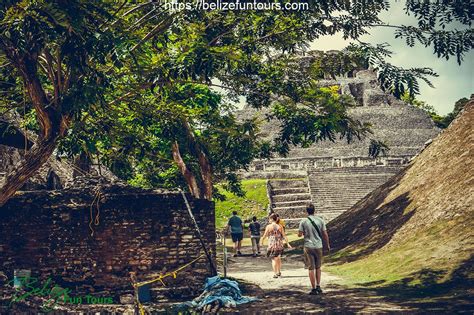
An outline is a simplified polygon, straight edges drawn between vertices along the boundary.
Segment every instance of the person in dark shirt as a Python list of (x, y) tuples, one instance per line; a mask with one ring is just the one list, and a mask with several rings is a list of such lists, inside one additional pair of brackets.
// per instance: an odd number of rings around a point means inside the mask
[(241, 242), (243, 238), (243, 229), (244, 227), (241, 219), (237, 216), (237, 212), (233, 211), (233, 216), (229, 219), (227, 229), (228, 232), (230, 229), (232, 241), (234, 242), (234, 257), (242, 255), (240, 251), (241, 249)]
[(252, 219), (252, 221), (249, 225), (250, 236), (252, 244), (253, 257), (256, 257), (258, 253), (259, 255), (260, 253), (260, 225), (257, 221), (257, 219), (255, 215)]

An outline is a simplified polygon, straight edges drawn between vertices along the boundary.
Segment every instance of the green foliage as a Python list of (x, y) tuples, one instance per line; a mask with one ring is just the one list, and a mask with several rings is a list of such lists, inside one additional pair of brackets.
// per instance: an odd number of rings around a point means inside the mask
[(447, 127), (458, 115), (469, 101), (469, 99), (465, 97), (460, 99), (455, 103), (454, 108), (452, 112), (443, 117), (442, 124)]
[[(21, 59), (27, 60), (26, 65), (34, 76), (39, 69), (44, 70), (40, 77), (45, 92), (55, 96), (54, 103), (60, 103), (62, 113), (76, 115), (90, 106), (99, 102), (109, 83), (108, 77), (103, 73), (100, 67), (106, 63), (110, 52), (119, 40), (113, 29), (106, 32), (98, 32), (98, 24), (111, 17), (107, 10), (112, 10), (112, 3), (106, 1), (99, 7), (85, 1), (68, 1), (67, 6), (56, 1), (13, 1), (0, 6), (0, 18), (2, 22), (0, 28), (0, 48), (5, 54), (10, 62), (3, 70), (9, 74), (4, 73), (10, 83), (14, 83), (7, 91), (17, 95), (16, 102), (7, 106), (12, 107), (19, 106), (22, 89), (21, 81), (17, 80), (20, 75), (17, 71), (16, 62)], [(56, 77), (63, 69), (62, 79), (64, 84), (62, 88), (54, 81), (61, 81)]]
[(426, 47), (432, 46), (435, 54), (439, 57), (443, 57), (447, 59), (452, 56), (456, 57), (460, 65), (466, 52), (472, 49), (474, 31), (472, 28), (448, 30), (450, 24), (454, 22), (458, 25), (471, 26), (472, 18), (471, 5), (469, 1), (447, 1), (437, 2), (410, 0), (406, 2), (406, 11), (412, 13), (418, 21), (418, 27), (408, 26), (401, 26), (396, 33), (396, 37), (405, 38), (408, 46), (414, 46), (416, 40)]
[[(321, 54), (311, 59), (309, 66), (300, 66), (310, 42), (321, 36), (341, 32), (345, 38), (357, 39), (372, 27), (387, 26), (377, 17), (380, 12), (389, 8), (387, 0), (351, 1), (311, 1), (308, 11), (203, 11), (195, 10), (169, 11), (159, 2), (130, 2), (74, 0), (23, 1), (3, 1), (0, 5), (0, 107), (15, 110), (26, 119), (24, 125), (32, 129), (42, 129), (33, 120), (41, 115), (32, 103), (32, 95), (26, 95), (24, 71), (20, 64), (26, 60), (28, 69), (44, 91), (46, 107), (55, 111), (53, 124), (62, 124), (56, 116), (67, 117), (68, 131), (59, 144), (58, 154), (72, 157), (85, 154), (91, 160), (105, 164), (117, 175), (134, 185), (144, 187), (187, 187), (171, 152), (171, 146), (177, 143), (183, 162), (201, 185), (204, 181), (203, 156), (208, 159), (213, 182), (223, 182), (226, 188), (241, 196), (244, 190), (235, 174), (237, 170), (247, 168), (254, 159), (286, 154), (291, 146), (308, 146), (322, 140), (344, 139), (350, 142), (370, 135), (370, 126), (350, 119), (346, 112), (354, 103), (336, 91), (318, 86), (318, 78), (331, 77), (369, 66), (376, 68), (382, 87), (399, 98), (407, 92), (412, 99), (419, 91), (418, 82), (436, 74), (428, 68), (402, 69), (389, 64), (384, 59), (391, 54), (386, 45), (355, 44), (336, 54)], [(394, 26), (398, 37), (406, 38), (408, 46), (419, 41), (434, 48), (435, 53), (443, 57), (456, 56), (459, 62), (472, 45), (472, 30), (439, 30), (452, 22), (470, 26), (464, 2), (425, 6), (408, 0), (406, 8), (420, 21), (418, 27)], [(282, 127), (275, 142), (266, 141), (260, 136), (258, 119), (239, 121), (234, 117), (232, 102), (242, 97), (254, 108), (268, 108), (268, 119), (273, 118)], [(368, 152), (373, 155), (382, 154), (386, 147), (374, 139)]]
[(219, 228), (223, 228), (227, 223), (228, 219), (232, 214), (233, 211), (237, 211), (242, 220), (247, 220), (255, 216), (260, 219), (267, 215), (268, 200), (266, 188), (266, 180), (262, 179), (241, 180), (242, 190), (245, 192), (245, 196), (236, 196), (220, 185), (218, 189), (221, 194), (226, 197), (224, 201), (216, 201), (216, 226)]

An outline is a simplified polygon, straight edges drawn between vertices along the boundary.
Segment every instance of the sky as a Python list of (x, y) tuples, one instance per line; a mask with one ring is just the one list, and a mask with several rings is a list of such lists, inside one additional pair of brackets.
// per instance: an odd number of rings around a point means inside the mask
[[(433, 47), (425, 47), (419, 44), (414, 47), (407, 46), (404, 40), (394, 38), (393, 29), (381, 27), (370, 30), (370, 35), (364, 35), (360, 40), (374, 44), (386, 42), (390, 44), (394, 55), (389, 60), (392, 64), (406, 68), (415, 67), (431, 67), (439, 76), (430, 79), (435, 88), (431, 88), (425, 82), (420, 82), (420, 94), (417, 98), (426, 102), (434, 107), (440, 114), (445, 115), (453, 110), (455, 102), (463, 97), (469, 98), (474, 92), (474, 52), (465, 55), (464, 61), (461, 66), (458, 65), (455, 57), (448, 60), (439, 58), (433, 53)], [(405, 3), (404, 1), (391, 1), (391, 9), (380, 14), (381, 20), (390, 24), (400, 25), (401, 24), (407, 25), (414, 24), (415, 20), (412, 16), (407, 16), (403, 10)], [(350, 42), (344, 40), (340, 34), (338, 35), (328, 36), (322, 37), (311, 44), (311, 50), (321, 50), (325, 51), (334, 49), (339, 50), (347, 46)]]

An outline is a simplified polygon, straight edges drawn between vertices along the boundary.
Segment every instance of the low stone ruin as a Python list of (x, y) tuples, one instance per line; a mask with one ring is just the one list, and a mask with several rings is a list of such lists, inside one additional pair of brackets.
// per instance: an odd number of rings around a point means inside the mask
[[(182, 193), (175, 191), (137, 189), (127, 185), (118, 179), (105, 167), (98, 165), (88, 167), (87, 171), (82, 170), (73, 162), (64, 158), (59, 159), (53, 155), (41, 169), (0, 210), (0, 283), (1, 291), (14, 293), (12, 286), (15, 272), (26, 270), (39, 286), (47, 283), (48, 289), (56, 287), (69, 291), (70, 300), (60, 303), (63, 310), (74, 310), (81, 297), (84, 304), (88, 296), (99, 302), (134, 305), (137, 292), (132, 283), (132, 275), (135, 282), (148, 281), (175, 270), (195, 260), (190, 266), (149, 286), (152, 302), (159, 303), (175, 300), (189, 299), (199, 294), (205, 279), (214, 273), (197, 236), (197, 230), (189, 214)], [(34, 140), (34, 135), (25, 136), (17, 125), (9, 120), (3, 120), (9, 131), (0, 135), (0, 184), (23, 158), (25, 149), (30, 148)], [(187, 195), (191, 207), (207, 248), (211, 251), (212, 259), (215, 264), (215, 215), (213, 202), (195, 199)], [(0, 313), (40, 310), (34, 301), (38, 297), (31, 297), (28, 301), (34, 304), (11, 303), (11, 297), (0, 295)]]
[[(163, 279), (166, 288), (159, 282), (150, 286), (152, 301), (159, 302), (190, 298), (197, 295), (206, 277), (213, 273), (197, 236), (195, 227), (188, 213), (183, 197), (179, 192), (144, 190), (121, 186), (103, 186), (100, 191), (77, 189), (68, 189), (53, 191), (22, 192), (7, 202), (0, 210), (0, 260), (2, 264), (2, 271), (11, 282), (15, 270), (29, 270), (41, 285), (49, 281), (56, 286), (70, 290), (69, 296), (76, 297), (92, 296), (98, 298), (111, 298), (112, 304), (134, 303), (134, 290), (131, 279), (131, 272), (135, 273), (138, 282), (154, 279), (161, 274), (171, 272), (196, 259), (197, 261), (174, 276)], [(215, 260), (215, 230), (214, 203), (204, 200), (197, 200), (187, 196), (205, 242)]]

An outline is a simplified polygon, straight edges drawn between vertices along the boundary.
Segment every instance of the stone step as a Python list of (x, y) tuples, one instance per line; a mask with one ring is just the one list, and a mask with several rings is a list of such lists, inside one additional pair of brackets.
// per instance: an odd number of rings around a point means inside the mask
[[(294, 218), (282, 218), (284, 219), (286, 224), (286, 228), (294, 229), (299, 227), (299, 223), (304, 219), (307, 217), (305, 216), (300, 216), (302, 217)], [(324, 219), (322, 220), (324, 220), (326, 224), (343, 213), (342, 212), (332, 213), (324, 213), (318, 212), (320, 213), (316, 213), (316, 215)]]
[(299, 223), (306, 217), (301, 216), (303, 217), (295, 218), (284, 218), (287, 230), (288, 229), (295, 229), (299, 227)]
[(371, 178), (378, 177), (392, 176), (395, 174), (393, 173), (384, 173), (386, 172), (378, 173), (351, 173), (347, 172), (349, 173), (343, 173), (325, 174), (311, 173), (309, 179), (311, 180), (315, 178), (324, 179), (329, 179), (340, 180), (346, 177), (353, 178), (353, 177), (360, 178), (366, 178), (370, 180)]
[(306, 211), (306, 206), (293, 206), (295, 207), (289, 206), (284, 206), (282, 207), (275, 207), (272, 209), (276, 211), (274, 212), (277, 212), (277, 210), (283, 211), (286, 210), (290, 210), (295, 209), (293, 210), (298, 210), (302, 209)]
[(362, 192), (362, 191), (356, 194), (350, 194), (346, 195), (342, 198), (338, 196), (327, 196), (319, 194), (317, 194), (317, 198), (315, 199), (315, 203), (316, 203), (320, 200), (322, 201), (341, 202), (348, 200), (354, 200), (354, 198), (363, 197), (365, 197), (371, 191), (366, 191)]
[(274, 189), (293, 188), (301, 188), (308, 187), (307, 181), (303, 179), (297, 179), (293, 180), (270, 180), (270, 184), (273, 190)]
[(366, 190), (370, 190), (371, 191), (379, 186), (383, 184), (383, 182), (381, 183), (375, 183), (374, 182), (375, 186), (369, 187), (363, 186), (365, 187), (351, 187), (343, 188), (345, 187), (340, 187), (335, 191), (332, 186), (328, 188), (319, 187), (317, 188), (311, 189), (311, 193), (331, 194), (333, 196), (338, 196), (333, 192), (335, 192), (340, 196), (344, 196), (352, 193), (355, 192)]
[(311, 190), (311, 193), (329, 194), (333, 196), (342, 197), (342, 198), (345, 196), (355, 192), (356, 193), (360, 191), (364, 191), (367, 190), (371, 191), (383, 184), (385, 182), (379, 182), (377, 183), (373, 183), (373, 185), (371, 186), (357, 187), (351, 187), (343, 188), (345, 187), (340, 187), (336, 190), (334, 189), (338, 187), (335, 187), (331, 186), (328, 188), (315, 188)]
[[(310, 194), (319, 193), (317, 194), (332, 196), (336, 198), (345, 198), (345, 197), (355, 193), (357, 194), (358, 192), (367, 190), (371, 191), (381, 185), (379, 184), (380, 185), (375, 185), (371, 187), (357, 187), (349, 189), (345, 189), (341, 187), (340, 186), (338, 190), (332, 189), (312, 189)], [(332, 188), (334, 187), (329, 187)]]
[(384, 177), (390, 177), (394, 175), (395, 174), (385, 173), (380, 173), (378, 174), (335, 174), (332, 176), (328, 175), (314, 174), (310, 175), (310, 181), (318, 180), (323, 181), (344, 181), (344, 179), (356, 179), (373, 180), (377, 178)]
[(306, 185), (305, 187), (283, 188), (272, 189), (272, 192), (273, 196), (277, 196), (282, 195), (291, 194), (308, 193), (308, 188)]
[(297, 207), (302, 206), (306, 207), (307, 204), (311, 203), (311, 200), (309, 199), (305, 200), (292, 201), (282, 202), (274, 202), (274, 210), (275, 208), (292, 207)]
[[(322, 167), (314, 166), (314, 164), (309, 164), (309, 171), (315, 173), (327, 174), (334, 173), (334, 174), (350, 172), (353, 173), (358, 173), (369, 174), (374, 172), (381, 173), (391, 173), (396, 172), (400, 170), (401, 166), (397, 165), (396, 166), (384, 165), (379, 165), (357, 166), (330, 166)], [(344, 163), (344, 160), (340, 163)]]
[(369, 177), (365, 176), (355, 176), (351, 177), (351, 176), (338, 177), (318, 178), (311, 180), (311, 184), (312, 183), (316, 182), (329, 184), (333, 183), (342, 184), (346, 184), (350, 183), (353, 185), (362, 185), (367, 184), (373, 182), (377, 182), (381, 180), (387, 180), (391, 178), (393, 176), (386, 176), (376, 175)]
[(313, 168), (310, 166), (308, 170), (310, 177), (315, 176), (327, 176), (350, 175), (361, 174), (366, 175), (389, 174), (396, 174), (402, 168), (398, 167), (394, 167), (386, 166), (380, 167), (376, 166), (370, 167), (351, 167), (329, 168)]
[(377, 174), (379, 175), (366, 176), (368, 175), (352, 176), (343, 176), (321, 177), (317, 177), (310, 179), (311, 184), (312, 182), (335, 183), (333, 182), (343, 183), (349, 181), (360, 183), (374, 181), (378, 180), (382, 178), (387, 178), (388, 179), (392, 177), (392, 175), (383, 175)]
[[(354, 199), (358, 197), (357, 196), (353, 196), (355, 197), (351, 199), (339, 200), (319, 199), (314, 202), (314, 205), (317, 206), (335, 206), (333, 207), (341, 206), (350, 205), (358, 201), (358, 199)], [(359, 200), (361, 199), (365, 196), (361, 196)]]
[(354, 199), (349, 199), (342, 202), (338, 202), (326, 200), (321, 200), (314, 203), (315, 206), (320, 207), (343, 207), (348, 205), (352, 205), (354, 203)]
[(272, 197), (272, 201), (275, 203), (281, 202), (292, 201), (309, 200), (311, 199), (311, 195), (307, 192), (305, 193), (291, 194), (279, 195), (275, 195)]
[(393, 176), (394, 174), (385, 173), (379, 174), (381, 173), (377, 174), (336, 174), (332, 176), (328, 175), (312, 174), (309, 179), (311, 181), (317, 180), (322, 181), (337, 181), (341, 182), (347, 179), (352, 180), (350, 179), (369, 180), (373, 180), (379, 178), (389, 177), (389, 178)]
[(311, 187), (310, 191), (334, 191), (334, 188), (337, 188), (336, 192), (340, 192), (342, 193), (347, 190), (368, 189), (373, 189), (373, 186), (376, 185), (376, 187), (386, 182), (390, 178), (378, 178), (377, 180), (371, 181), (358, 182), (354, 181), (353, 182), (347, 181), (342, 183), (334, 182), (321, 182), (319, 181), (311, 183)]
[(333, 202), (325, 200), (322, 200), (314, 203), (315, 206), (322, 207), (343, 207), (348, 205), (352, 205), (354, 203), (354, 199), (350, 199), (343, 202)]
[(367, 190), (365, 191), (361, 191), (357, 193), (349, 194), (347, 194), (343, 197), (331, 195), (333, 196), (331, 196), (319, 194), (313, 194), (313, 196), (316, 195), (315, 202), (316, 202), (319, 200), (327, 200), (336, 201), (352, 200), (360, 196), (363, 197), (369, 193), (370, 191), (371, 190)]
[[(332, 186), (336, 186), (340, 188), (364, 187), (375, 183), (387, 181), (391, 177), (378, 177), (373, 179), (369, 180), (362, 178), (344, 178), (344, 180), (326, 180), (320, 179), (311, 181), (311, 189), (318, 188), (329, 189), (328, 187)], [(341, 189), (338, 191), (342, 191)]]

